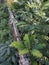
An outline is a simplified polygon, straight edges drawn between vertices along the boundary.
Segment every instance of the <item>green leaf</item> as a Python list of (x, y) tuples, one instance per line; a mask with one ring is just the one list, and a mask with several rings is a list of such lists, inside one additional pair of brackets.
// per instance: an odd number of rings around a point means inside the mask
[(44, 43), (41, 43), (37, 44), (36, 48), (38, 49), (42, 49), (46, 47), (46, 44)]
[(25, 34), (24, 38), (22, 39), (24, 39), (24, 43), (26, 47), (26, 48), (30, 49), (30, 42), (28, 34)]
[(43, 56), (41, 52), (39, 50), (35, 49), (32, 50), (32, 55), (38, 58), (41, 58)]
[(47, 2), (43, 2), (41, 10), (42, 9), (43, 10), (49, 8), (49, 0), (45, 1)]
[[(4, 45), (4, 43), (0, 43), (0, 65), (12, 65), (13, 62), (13, 65), (19, 65), (17, 63), (18, 61), (16, 60), (18, 60), (16, 55), (15, 55), (17, 51), (15, 50), (17, 49), (9, 47), (9, 45), (5, 43)], [(9, 52), (10, 52), (10, 53), (9, 54)]]
[(31, 2), (32, 3), (28, 2), (27, 1), (28, 4), (27, 5), (31, 8), (37, 8), (38, 6), (38, 4)]
[(46, 16), (45, 15), (45, 12), (44, 12), (40, 10), (37, 12), (35, 13), (42, 17)]
[(27, 54), (29, 51), (26, 49), (22, 49), (24, 50), (19, 50), (19, 54), (22, 55)]
[(37, 65), (37, 61), (36, 63), (34, 60), (33, 65)]
[(26, 23), (22, 21), (18, 21), (20, 22), (16, 24), (18, 26), (23, 25), (27, 24)]
[(14, 47), (18, 49), (19, 49), (19, 50), (24, 48), (23, 44), (18, 41), (15, 41), (11, 43), (10, 47)]

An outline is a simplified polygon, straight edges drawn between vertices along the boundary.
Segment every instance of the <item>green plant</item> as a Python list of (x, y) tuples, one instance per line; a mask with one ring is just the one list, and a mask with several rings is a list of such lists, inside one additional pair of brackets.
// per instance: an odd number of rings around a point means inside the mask
[[(39, 49), (44, 49), (42, 48), (46, 47), (46, 43), (45, 45), (44, 43), (39, 45), (39, 43), (37, 46), (33, 45), (32, 46), (33, 42), (32, 44), (30, 40), (31, 38), (32, 37), (33, 39), (33, 36), (31, 36), (30, 39), (29, 38), (28, 34), (25, 34), (23, 41), (24, 39), (24, 43), (21, 43), (17, 41), (15, 41), (9, 46), (17, 48), (19, 51), (20, 56), (21, 55), (28, 54), (31, 56), (29, 57), (32, 62), (34, 61), (32, 60), (36, 61), (34, 60), (36, 59), (40, 59), (44, 56), (43, 55)], [(33, 59), (31, 58), (34, 57), (35, 59)]]
[[(0, 4), (0, 65), (19, 65), (18, 58), (19, 60), (18, 54), (18, 50), (16, 48), (12, 48), (9, 46), (13, 39), (12, 38), (12, 37), (9, 25), (9, 15), (8, 10), (6, 4)], [(12, 39), (12, 40), (11, 41), (11, 39)]]
[(5, 4), (0, 4), (0, 42), (5, 42), (11, 39), (12, 38), (10, 29), (9, 24), (9, 15), (8, 10)]
[(16, 48), (11, 48), (9, 45), (11, 44), (7, 43), (9, 44), (5, 43), (6, 44), (0, 43), (0, 65), (19, 65), (18, 60), (18, 54), (16, 53), (18, 53)]
[[(13, 8), (14, 12), (15, 11), (14, 15), (17, 20), (18, 20), (18, 24), (16, 24), (22, 36), (22, 41), (23, 41), (25, 45), (24, 46), (26, 45), (25, 50), (27, 46), (27, 48), (30, 52), (30, 46), (32, 51), (33, 50), (32, 54), (36, 56), (38, 56), (37, 53), (39, 53), (40, 56), (40, 53), (39, 52), (42, 52), (41, 57), (42, 55), (42, 58), (34, 60), (37, 61), (38, 60), (40, 64), (41, 61), (41, 64), (41, 65), (44, 64), (46, 65), (48, 63), (49, 59), (49, 47), (48, 49), (49, 43), (48, 45), (49, 41), (49, 35), (48, 37), (49, 31), (49, 0), (45, 1), (46, 0), (24, 0), (26, 1), (22, 0), (19, 0), (15, 3), (13, 3), (14, 10)], [(27, 41), (24, 42), (24, 38), (23, 40), (25, 34), (26, 37), (26, 39), (28, 34), (29, 36), (29, 41), (25, 42)], [(28, 51), (25, 52), (28, 53)], [(42, 59), (43, 61), (40, 60)], [(27, 32), (27, 36), (26, 34)], [(28, 40), (27, 38), (26, 40)], [(29, 46), (28, 44), (29, 42)], [(45, 52), (46, 50), (46, 54)], [(45, 58), (46, 56), (46, 60)], [(34, 59), (33, 57), (32, 59)]]

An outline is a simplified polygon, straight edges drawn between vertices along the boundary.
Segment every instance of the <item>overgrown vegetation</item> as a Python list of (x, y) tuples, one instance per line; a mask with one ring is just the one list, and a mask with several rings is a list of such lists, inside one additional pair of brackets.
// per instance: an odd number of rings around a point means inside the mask
[[(19, 51), (19, 54), (22, 55), (27, 55), (29, 57), (31, 64), (32, 65), (49, 65), (49, 0), (17, 0), (16, 2), (12, 3), (12, 5), (11, 9), (13, 13), (15, 18), (18, 22), (16, 25), (20, 33), (21, 37), (21, 42), (17, 41), (12, 40), (14, 41), (12, 42), (10, 41), (6, 44), (4, 44), (0, 43), (0, 48), (1, 46), (0, 53), (0, 65), (19, 65), (18, 61), (18, 57), (16, 55), (17, 52), (15, 51)], [(9, 23), (8, 25), (9, 21), (9, 16), (8, 11), (6, 6), (2, 5), (0, 5), (0, 42), (5, 42), (12, 39), (11, 32), (10, 33)]]
[(0, 4), (0, 65), (18, 65), (19, 64), (18, 61), (18, 55), (15, 55), (18, 53), (16, 48), (12, 48), (9, 46), (11, 43), (13, 38), (12, 37), (11, 33), (10, 29), (11, 31), (9, 24), (9, 15), (7, 7), (5, 4)]
[[(44, 0), (39, 1), (41, 0), (37, 1), (39, 0), (35, 1), (37, 0), (24, 0), (26, 1), (22, 0), (19, 0), (15, 3), (13, 3), (13, 7), (15, 12), (15, 17), (18, 21), (20, 23), (16, 24), (18, 27), (20, 34), (21, 32), (22, 37), (22, 41), (24, 45), (22, 45), (22, 47), (21, 46), (21, 44), (19, 45), (20, 44), (16, 42), (15, 44), (17, 45), (15, 45), (18, 49), (21, 48), (23, 49), (21, 49), (20, 53), (25, 54), (26, 51), (26, 53), (30, 52), (32, 64), (35, 65), (41, 64), (42, 65), (49, 65), (49, 47), (48, 49), (49, 45), (49, 35), (48, 37), (49, 31), (49, 15), (48, 17), (49, 13), (48, 15), (49, 9), (49, 0), (46, 1)], [(25, 46), (25, 50), (24, 48)]]
[(6, 5), (2, 4), (0, 4), (0, 42), (5, 42), (11, 39), (12, 38), (9, 25), (9, 16), (8, 11)]

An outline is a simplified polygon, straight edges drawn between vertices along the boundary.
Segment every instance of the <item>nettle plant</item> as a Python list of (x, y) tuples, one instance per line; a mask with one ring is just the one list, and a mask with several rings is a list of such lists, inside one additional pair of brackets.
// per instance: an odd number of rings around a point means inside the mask
[(18, 48), (20, 54), (24, 54), (29, 53), (31, 54), (31, 60), (40, 61), (38, 62), (42, 64), (41, 65), (43, 64), (48, 65), (49, 65), (49, 43), (48, 45), (49, 41), (49, 35), (48, 37), (49, 31), (49, 11), (48, 13), (49, 9), (49, 0), (44, 1), (46, 0), (24, 0), (26, 1), (22, 0), (17, 0), (17, 2), (13, 3), (13, 10), (15, 11), (14, 15), (18, 22), (17, 24), (16, 24), (18, 28), (20, 33), (21, 33), (22, 41), (23, 43), (20, 44), (20, 42), (13, 42), (14, 46), (17, 48)]

